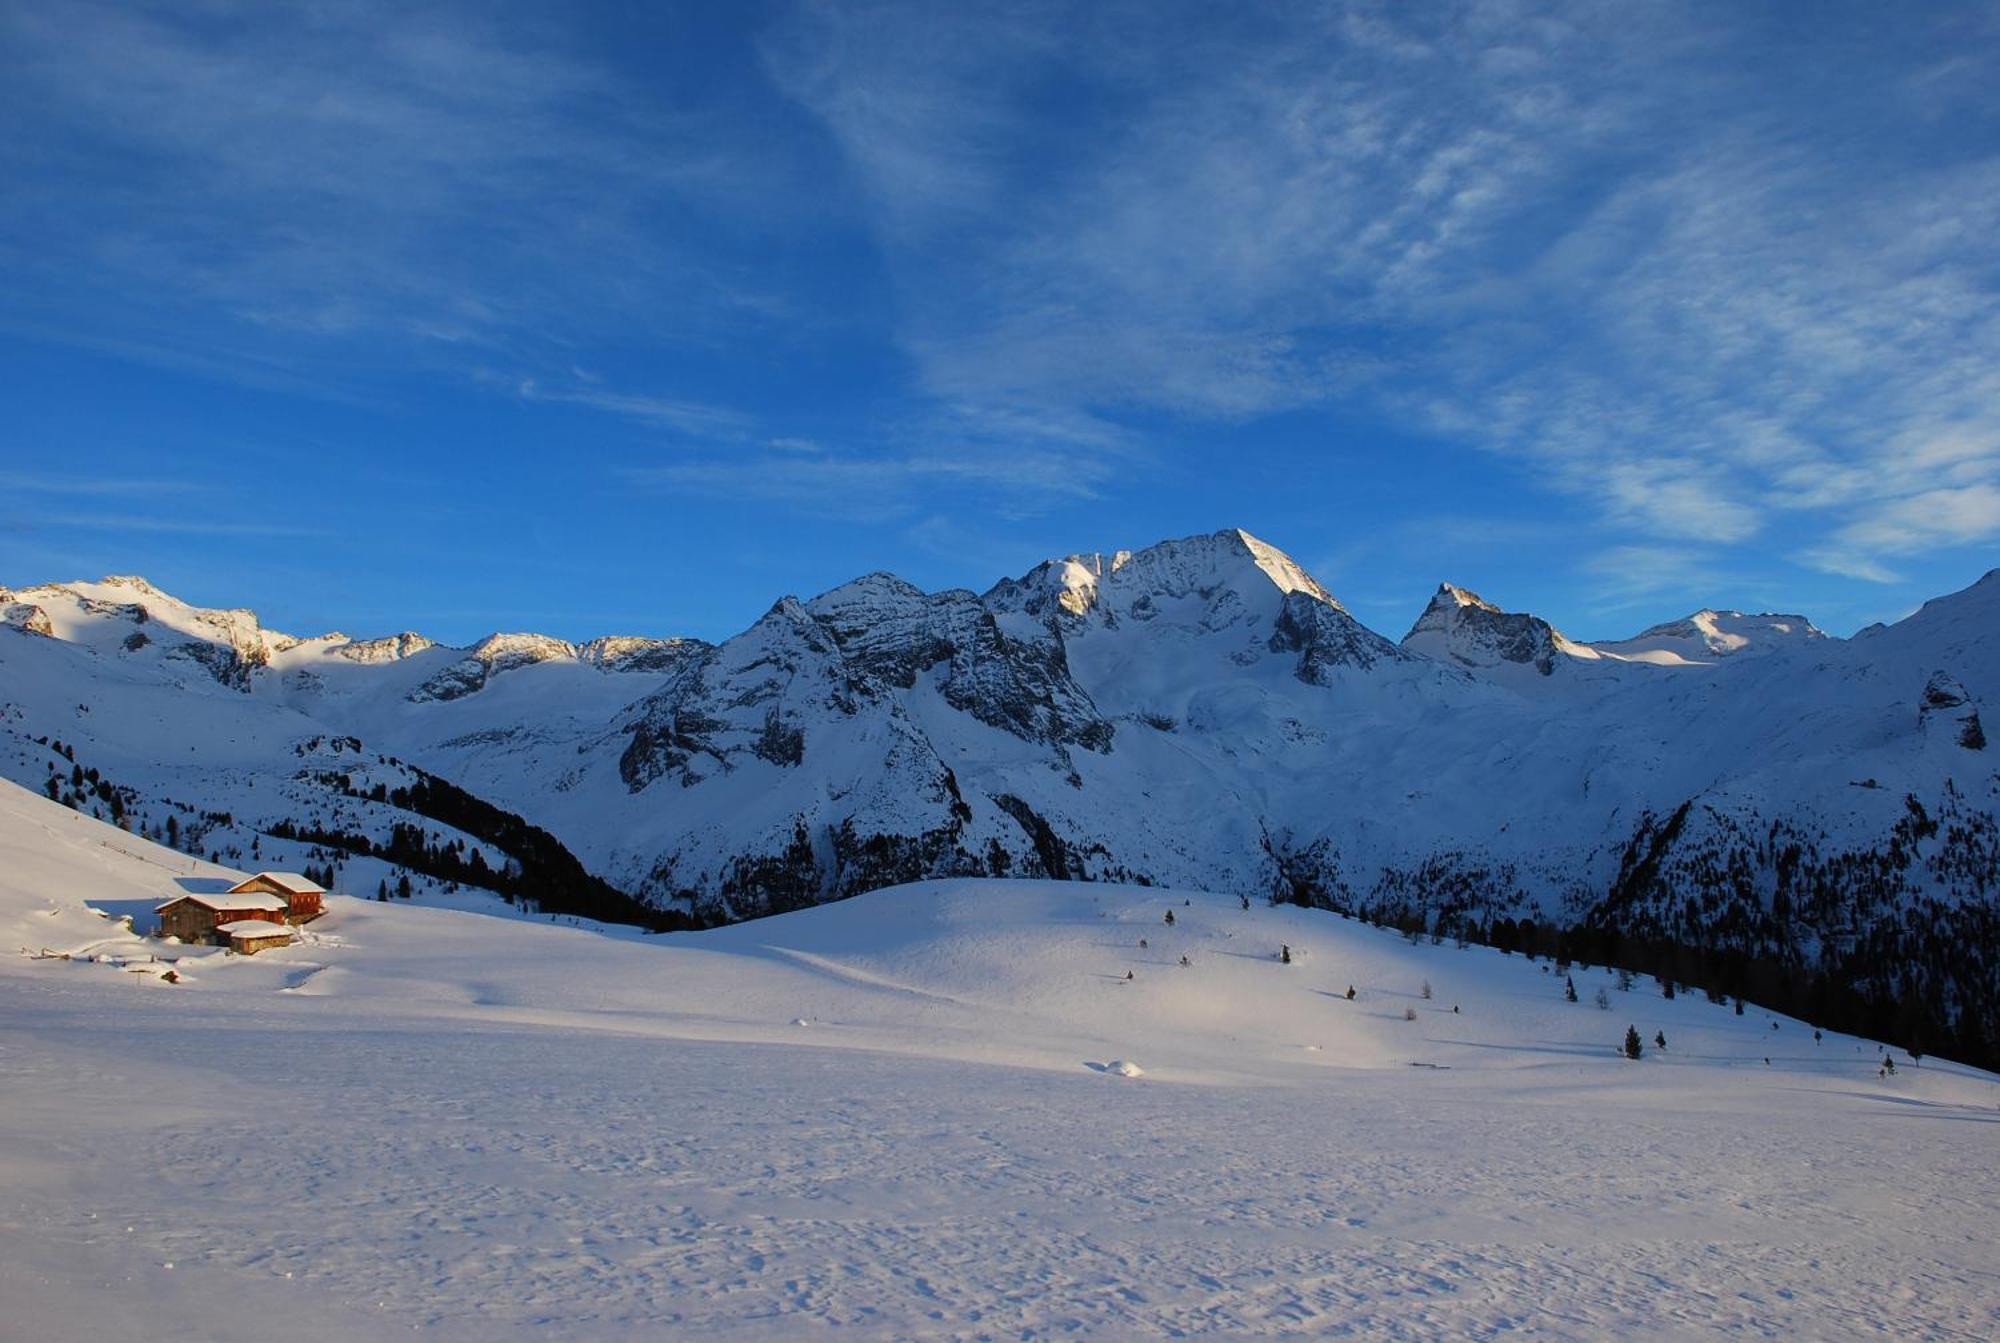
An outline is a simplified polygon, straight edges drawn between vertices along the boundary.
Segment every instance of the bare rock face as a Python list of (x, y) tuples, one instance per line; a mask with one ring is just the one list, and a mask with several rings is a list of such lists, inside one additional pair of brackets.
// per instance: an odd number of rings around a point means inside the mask
[(1302, 590), (1286, 593), (1269, 642), (1271, 652), (1297, 652), (1296, 677), (1309, 685), (1330, 685), (1340, 668), (1368, 671), (1380, 663), (1408, 660), (1411, 654), (1357, 622), (1334, 599)]
[(1920, 730), (1927, 732), (1948, 731), (1958, 745), (1969, 750), (1984, 750), (1986, 740), (1976, 705), (1957, 679), (1940, 669), (1931, 675), (1920, 699), (1918, 721)]
[(395, 635), (349, 641), (333, 649), (331, 653), (346, 660), (370, 665), (396, 662), (435, 646), (434, 640), (413, 632), (405, 632)]
[(47, 637), (54, 637), (54, 628), (46, 611), (40, 606), (33, 603), (7, 600), (13, 595), (0, 589), (0, 624), (25, 634)]
[(593, 639), (577, 646), (575, 653), (578, 659), (609, 673), (668, 673), (709, 647), (702, 640), (682, 638), (659, 639), (633, 636), (606, 636)]

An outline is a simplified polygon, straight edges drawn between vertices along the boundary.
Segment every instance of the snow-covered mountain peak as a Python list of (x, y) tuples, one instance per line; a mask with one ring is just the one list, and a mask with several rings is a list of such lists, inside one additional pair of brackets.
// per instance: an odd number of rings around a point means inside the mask
[(1601, 652), (1625, 659), (1667, 665), (1710, 662), (1740, 655), (1761, 655), (1797, 648), (1828, 637), (1801, 614), (1755, 613), (1705, 608), (1686, 617), (1650, 627), (1630, 639), (1598, 642), (1592, 646)]
[(816, 618), (842, 624), (864, 622), (875, 617), (924, 606), (931, 600), (922, 589), (895, 574), (885, 571), (874, 571), (827, 590), (802, 605)]
[(1442, 603), (1446, 603), (1460, 607), (1473, 607), (1496, 613), (1503, 612), (1501, 608), (1483, 599), (1476, 593), (1448, 582), (1442, 582), (1433, 597), (1431, 605), (1435, 607)]
[(1194, 594), (1208, 596), (1226, 588), (1246, 597), (1261, 590), (1274, 591), (1275, 599), (1297, 590), (1337, 607), (1331, 594), (1285, 553), (1237, 528), (1164, 542), (1133, 552), (1121, 552), (1098, 581), (1102, 592), (1119, 591), (1131, 602), (1143, 598), (1179, 598)]
[[(1018, 579), (1003, 580), (982, 596), (982, 602), (996, 612), (1021, 612), (1039, 619), (1096, 617), (1096, 623), (1114, 627), (1127, 618), (1154, 620), (1170, 605), (1186, 608), (1187, 621), (1211, 628), (1227, 622), (1230, 610), (1259, 621), (1274, 621), (1285, 596), (1298, 591), (1339, 610), (1334, 597), (1285, 553), (1240, 529), (1227, 530), (1161, 542), (1143, 549), (1076, 554), (1043, 562)], [(1194, 614), (1190, 602), (1205, 608)]]
[[(998, 612), (1019, 612), (1042, 620), (1057, 616), (1082, 617), (1095, 606), (1098, 585), (1107, 568), (1101, 555), (1090, 554), (1045, 561), (1018, 579), (1002, 579), (980, 598), (985, 605)], [(1129, 555), (1121, 551), (1113, 557), (1112, 568)]]
[[(254, 611), (245, 608), (213, 609), (194, 606), (167, 593), (141, 577), (113, 575), (100, 580), (45, 584), (16, 593), (6, 622), (88, 649), (102, 656), (151, 659), (165, 657), (197, 664), (225, 685), (247, 690), (252, 672), (307, 641), (262, 626)], [(33, 610), (16, 611), (23, 604)]]
[(1526, 613), (1510, 613), (1467, 589), (1443, 582), (1400, 645), (1406, 650), (1475, 670), (1511, 674), (1516, 669), (1527, 670), (1540, 677), (1550, 677), (1566, 659), (1597, 660), (1596, 650), (1566, 638), (1546, 620)]
[(1252, 558), (1258, 568), (1283, 592), (1303, 592), (1335, 606), (1340, 605), (1332, 594), (1286, 553), (1241, 529), (1233, 529), (1219, 535), (1234, 538)]

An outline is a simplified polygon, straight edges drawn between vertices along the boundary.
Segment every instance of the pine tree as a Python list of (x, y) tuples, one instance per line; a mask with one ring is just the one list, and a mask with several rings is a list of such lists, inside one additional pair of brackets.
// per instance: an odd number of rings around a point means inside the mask
[(1164, 919), (1164, 923), (1168, 926), (1173, 926), (1176, 921), (1174, 913), (1170, 908), (1165, 914)]
[(1292, 957), (1288, 943), (1281, 946), (1281, 963), (1288, 965), (1292, 963)]
[(1624, 1043), (1624, 1052), (1626, 1057), (1631, 1060), (1638, 1060), (1643, 1054), (1643, 1044), (1635, 1026), (1628, 1026), (1628, 1030)]
[(378, 882), (378, 890), (375, 897), (378, 902), (386, 902), (389, 898), (388, 886), (385, 878)]
[(1655, 1044), (1658, 1049), (1664, 1052), (1666, 1049), (1666, 1038), (1663, 1030), (1656, 1032)]
[(1573, 977), (1566, 975), (1565, 1001), (1575, 1004), (1579, 1000)]

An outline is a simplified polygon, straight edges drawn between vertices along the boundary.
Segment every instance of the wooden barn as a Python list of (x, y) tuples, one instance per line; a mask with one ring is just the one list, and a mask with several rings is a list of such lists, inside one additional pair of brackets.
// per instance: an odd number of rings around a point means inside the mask
[(245, 919), (217, 926), (217, 934), (225, 939), (230, 949), (239, 954), (250, 955), (269, 948), (289, 945), (293, 939), (293, 933), (288, 925), (261, 919)]
[(311, 921), (323, 912), (324, 888), (297, 873), (264, 871), (232, 887), (229, 893), (233, 896), (260, 893), (274, 896), (286, 902), (285, 922), (296, 925)]
[(228, 940), (218, 932), (222, 925), (253, 920), (283, 926), (287, 919), (288, 905), (282, 897), (263, 892), (245, 893), (190, 893), (156, 907), (161, 935), (178, 937), (182, 942), (224, 944)]

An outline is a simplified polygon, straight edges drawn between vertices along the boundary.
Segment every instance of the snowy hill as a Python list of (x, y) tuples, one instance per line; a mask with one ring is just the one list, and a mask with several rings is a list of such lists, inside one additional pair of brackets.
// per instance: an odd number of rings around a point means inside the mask
[(32, 953), (0, 955), (0, 1141), (10, 1205), (0, 1229), (0, 1280), (12, 1330), (53, 1343), (109, 1337), (549, 1339), (752, 1338), (830, 1328), (867, 1340), (1039, 1334), (1486, 1337), (1525, 1330), (1560, 1338), (1759, 1331), (1818, 1337), (1987, 1331), (1999, 1321), (1983, 1231), (1997, 1193), (1988, 1142), (2000, 1078), (1880, 1046), (1605, 969), (1405, 937), (1333, 914), (1200, 892), (1042, 881), (934, 881), (708, 932), (666, 935), (537, 916), (471, 895), (452, 906), (335, 897), (297, 944), (247, 957), (133, 937), (109, 917), (226, 873), (0, 782), (0, 928)]
[(597, 884), (583, 912), (615, 914), (627, 898), (709, 922), (780, 912), (921, 878), (977, 876), (1142, 881), (1341, 908), (1428, 932), (1575, 945), (1770, 995), (1823, 993), (1846, 1025), (1896, 1013), (1923, 1022), (1935, 1046), (1984, 1057), (2000, 1021), (1962, 1022), (1963, 1008), (2000, 1002), (1996, 761), (1978, 717), (2000, 682), (1995, 575), (1888, 628), (1832, 640), (1800, 618), (1705, 611), (1622, 642), (1587, 645), (1447, 584), (1401, 645), (1368, 629), (1282, 551), (1237, 530), (1052, 562), (978, 592), (926, 593), (886, 573), (866, 576), (805, 601), (784, 597), (746, 631), (720, 643), (631, 637), (580, 644), (514, 633), (455, 650), (410, 633), (380, 640), (276, 635), (245, 611), (199, 611), (131, 578), (12, 591), (0, 637), (0, 774), (106, 809), (109, 795), (148, 834), (179, 818), (181, 846), (242, 863), (279, 844), (293, 863), (426, 857), (429, 879), (559, 896), (585, 874)]

